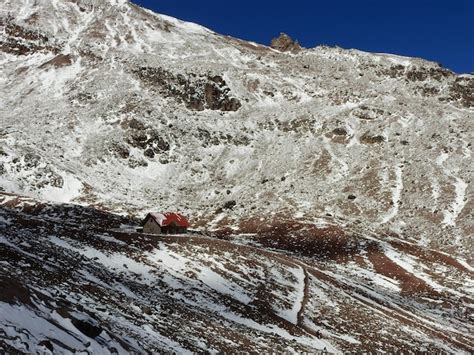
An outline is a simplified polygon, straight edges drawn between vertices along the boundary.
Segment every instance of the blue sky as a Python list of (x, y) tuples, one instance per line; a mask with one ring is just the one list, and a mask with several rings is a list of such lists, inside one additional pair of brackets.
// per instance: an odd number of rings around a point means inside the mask
[(398, 0), (394, 1), (378, 0), (300, 0), (284, 1), (246, 0), (234, 1), (212, 0), (131, 0), (136, 3), (160, 13), (201, 24), (219, 33), (266, 44), (281, 32), (286, 32), (306, 47), (312, 47), (320, 44), (335, 45), (345, 48), (355, 48), (372, 52), (383, 52), (423, 58), (438, 62), (457, 73), (474, 72), (474, 0)]

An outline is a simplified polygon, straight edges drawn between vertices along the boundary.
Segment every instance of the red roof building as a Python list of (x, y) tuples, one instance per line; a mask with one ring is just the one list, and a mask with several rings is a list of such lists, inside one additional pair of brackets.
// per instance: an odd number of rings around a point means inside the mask
[(157, 213), (153, 212), (148, 214), (145, 218), (142, 223), (143, 227), (143, 232), (150, 234), (186, 234), (189, 226), (189, 222), (185, 217), (178, 213)]

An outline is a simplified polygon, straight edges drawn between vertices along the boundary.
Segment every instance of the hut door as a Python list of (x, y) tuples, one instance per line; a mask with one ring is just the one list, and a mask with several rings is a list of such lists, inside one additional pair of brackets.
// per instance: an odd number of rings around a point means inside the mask
[(172, 222), (169, 227), (170, 227), (169, 233), (172, 234), (177, 234), (177, 226), (175, 222)]

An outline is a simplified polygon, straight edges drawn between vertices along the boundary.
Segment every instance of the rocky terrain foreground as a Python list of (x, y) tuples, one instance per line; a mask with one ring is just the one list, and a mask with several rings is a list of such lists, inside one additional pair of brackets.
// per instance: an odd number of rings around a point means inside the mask
[[(126, 0), (0, 0), (0, 352), (109, 353), (236, 351), (268, 352), (421, 351), (456, 353), (473, 353), (473, 189), (474, 75), (458, 75), (428, 60), (321, 46), (307, 50), (283, 33), (266, 46), (221, 35), (202, 27), (143, 9)], [(187, 216), (198, 233), (183, 237), (153, 237), (129, 232), (127, 225), (136, 225), (148, 211), (177, 211)]]
[(277, 225), (265, 226), (255, 234), (164, 236), (160, 237), (119, 231), (137, 222), (131, 219), (81, 206), (66, 204), (50, 204), (12, 194), (0, 194), (0, 253), (1, 261), (0, 286), (0, 350), (16, 352), (67, 353), (71, 352), (108, 353), (179, 352), (278, 352), (411, 351), (469, 353), (474, 350), (472, 318), (472, 295), (466, 281), (472, 282), (472, 268), (444, 253), (420, 247), (393, 236), (380, 237), (371, 233), (359, 234), (351, 229), (343, 232), (333, 223), (318, 227), (312, 224), (294, 222), (289, 230)]

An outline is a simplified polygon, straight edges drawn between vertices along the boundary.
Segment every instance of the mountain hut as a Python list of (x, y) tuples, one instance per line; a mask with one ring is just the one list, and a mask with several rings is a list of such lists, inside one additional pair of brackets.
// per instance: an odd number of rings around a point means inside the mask
[(143, 233), (152, 234), (186, 234), (189, 226), (189, 223), (185, 217), (180, 214), (176, 213), (159, 213), (151, 212), (153, 213), (148, 213), (142, 223), (143, 227)]

